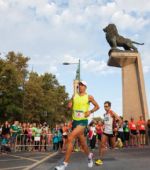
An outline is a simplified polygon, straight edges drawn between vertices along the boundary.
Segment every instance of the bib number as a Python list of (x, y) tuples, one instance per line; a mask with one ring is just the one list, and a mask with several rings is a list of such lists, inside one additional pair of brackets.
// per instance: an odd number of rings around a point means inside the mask
[(109, 121), (109, 117), (105, 117), (104, 120), (105, 121)]
[(85, 112), (76, 110), (74, 111), (75, 113), (75, 117), (78, 118), (84, 118), (84, 113)]

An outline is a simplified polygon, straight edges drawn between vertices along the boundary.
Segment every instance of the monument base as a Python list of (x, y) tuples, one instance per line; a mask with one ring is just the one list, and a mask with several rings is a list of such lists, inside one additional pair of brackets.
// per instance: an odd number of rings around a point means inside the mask
[(148, 115), (148, 111), (146, 98), (144, 81), (142, 67), (141, 60), (139, 55), (140, 54), (136, 52), (120, 51), (112, 51), (109, 53), (110, 57), (109, 55), (108, 65), (111, 66), (118, 67), (122, 68), (122, 85), (123, 105), (123, 114), (124, 120), (130, 120), (132, 116), (135, 120), (139, 120), (139, 118), (142, 114), (145, 120), (147, 120), (149, 116)]

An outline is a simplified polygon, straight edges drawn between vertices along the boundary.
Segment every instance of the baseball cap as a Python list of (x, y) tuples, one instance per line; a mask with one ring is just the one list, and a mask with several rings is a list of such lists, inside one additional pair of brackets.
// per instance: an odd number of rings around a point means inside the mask
[(87, 85), (86, 81), (80, 81), (79, 84), (81, 84), (87, 87)]

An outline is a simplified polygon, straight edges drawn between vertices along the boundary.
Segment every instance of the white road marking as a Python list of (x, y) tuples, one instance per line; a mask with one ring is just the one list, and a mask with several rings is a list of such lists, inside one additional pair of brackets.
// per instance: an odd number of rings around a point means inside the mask
[(2, 170), (14, 170), (24, 168), (28, 166), (19, 166), (17, 167), (5, 168), (0, 169)]
[(19, 156), (8, 154), (7, 155), (21, 159), (22, 159), (31, 160), (29, 161), (37, 162), (38, 160), (30, 158)]
[(7, 161), (13, 161), (17, 160), (17, 161), (22, 159), (3, 159), (1, 160), (0, 161), (0, 162)]
[(31, 165), (24, 169), (22, 170), (29, 170), (37, 166), (45, 161), (50, 158), (58, 154), (58, 152), (54, 152), (56, 153), (50, 154), (41, 160)]

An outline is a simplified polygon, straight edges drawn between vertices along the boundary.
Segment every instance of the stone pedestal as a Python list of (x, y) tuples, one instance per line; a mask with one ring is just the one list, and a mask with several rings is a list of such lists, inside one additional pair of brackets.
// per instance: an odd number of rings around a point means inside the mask
[(119, 67), (122, 69), (122, 85), (123, 105), (123, 114), (124, 120), (130, 120), (131, 116), (132, 117), (136, 120), (139, 120), (140, 115), (143, 115), (144, 119), (147, 120), (149, 116), (148, 115), (148, 111), (147, 102), (146, 98), (144, 81), (143, 72), (141, 61), (141, 59), (139, 53), (135, 52), (113, 51), (109, 55), (108, 65), (110, 66)]

